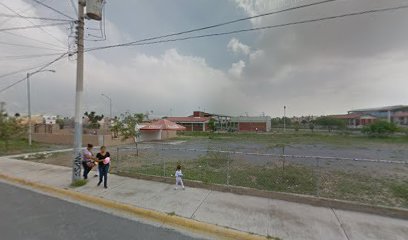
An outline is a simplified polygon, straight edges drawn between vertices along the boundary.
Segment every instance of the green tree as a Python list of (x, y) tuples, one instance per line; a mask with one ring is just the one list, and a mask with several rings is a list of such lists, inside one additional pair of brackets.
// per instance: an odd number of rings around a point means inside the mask
[(320, 117), (315, 120), (315, 124), (316, 124), (322, 127), (326, 127), (329, 131), (332, 131), (334, 129), (343, 129), (346, 127), (346, 123), (343, 120), (328, 116), (323, 116), (321, 117)]
[(9, 149), (9, 142), (14, 139), (22, 136), (22, 133), (23, 135), (25, 129), (19, 121), (14, 117), (9, 117), (7, 113), (1, 107), (0, 114), (0, 138), (4, 143), (6, 151), (10, 150)]
[(298, 132), (300, 128), (300, 123), (299, 122), (295, 122), (293, 123), (294, 129), (297, 133)]
[(310, 122), (309, 124), (309, 128), (313, 133), (314, 131), (315, 126), (314, 122)]
[(116, 118), (113, 123), (111, 129), (111, 131), (116, 132), (122, 137), (122, 141), (132, 138), (136, 147), (136, 151), (137, 157), (139, 153), (138, 148), (138, 139), (140, 136), (140, 132), (138, 126), (139, 123), (143, 122), (145, 114), (141, 113), (137, 113), (133, 114), (127, 112), (124, 114), (122, 114), (120, 118)]
[(100, 122), (104, 117), (104, 115), (98, 115), (93, 111), (89, 113), (87, 112), (86, 111), (84, 115), (89, 119), (88, 128), (93, 129), (95, 130), (100, 128), (99, 120)]
[(398, 127), (393, 123), (392, 123), (385, 121), (377, 121), (369, 125), (363, 127), (362, 132), (365, 134), (372, 136), (386, 136), (390, 135), (394, 133), (398, 130)]
[(216, 124), (214, 119), (212, 118), (211, 118), (208, 123), (209, 130), (210, 129), (213, 133), (216, 129)]
[(56, 123), (57, 124), (59, 125), (59, 129), (63, 129), (65, 125), (65, 123), (64, 119), (60, 118), (57, 118)]

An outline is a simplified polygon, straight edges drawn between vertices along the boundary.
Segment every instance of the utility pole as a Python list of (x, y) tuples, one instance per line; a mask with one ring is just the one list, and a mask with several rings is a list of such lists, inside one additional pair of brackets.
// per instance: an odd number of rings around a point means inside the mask
[(28, 110), (28, 143), (31, 148), (32, 145), (32, 127), (31, 110), (31, 97), (30, 80), (30, 73), (27, 73), (26, 79), (27, 83), (27, 92)]
[(283, 122), (284, 132), (286, 132), (286, 106), (284, 106), (284, 115)]
[(82, 142), (82, 111), (83, 89), (83, 78), (84, 56), (84, 20), (85, 22), (84, 14), (85, 0), (78, 0), (78, 10), (77, 33), (77, 66), (76, 87), (75, 110), (75, 126), (74, 149), (74, 156), (72, 177), (72, 181), (75, 182), (81, 178), (81, 166), (82, 158), (81, 154)]
[(27, 92), (28, 110), (28, 140), (29, 146), (32, 146), (32, 124), (31, 105), (31, 88), (30, 77), (35, 74), (37, 73), (44, 72), (51, 72), (55, 73), (55, 70), (42, 70), (40, 71), (36, 71), (31, 73), (27, 73), (26, 79), (27, 85)]

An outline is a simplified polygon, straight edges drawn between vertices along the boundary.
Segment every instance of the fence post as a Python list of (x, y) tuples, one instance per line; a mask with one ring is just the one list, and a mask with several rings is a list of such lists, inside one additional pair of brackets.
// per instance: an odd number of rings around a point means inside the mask
[(320, 197), (320, 180), (321, 176), (320, 169), (320, 160), (317, 156), (316, 161), (317, 174), (316, 179), (316, 193), (317, 197)]
[(166, 159), (167, 158), (163, 157), (163, 176), (166, 177)]
[(285, 169), (285, 159), (286, 161), (285, 156), (285, 145), (282, 145), (282, 163), (283, 173), (284, 175)]
[(231, 153), (228, 153), (227, 158), (227, 186), (229, 186), (230, 176), (230, 161)]

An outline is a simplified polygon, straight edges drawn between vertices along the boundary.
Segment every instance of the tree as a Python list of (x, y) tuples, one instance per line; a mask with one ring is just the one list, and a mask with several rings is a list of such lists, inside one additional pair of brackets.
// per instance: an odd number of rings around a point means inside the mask
[(295, 122), (293, 123), (294, 127), (294, 129), (297, 133), (299, 131), (300, 127), (300, 123), (299, 122)]
[(87, 127), (91, 129), (99, 129), (100, 127), (99, 121), (101, 121), (104, 117), (104, 115), (95, 115), (97, 114), (93, 111), (89, 113), (87, 112), (86, 111), (84, 115), (89, 119), (89, 123)]
[(211, 118), (208, 123), (209, 130), (210, 129), (213, 133), (216, 129), (216, 127), (215, 120), (213, 118)]
[(60, 118), (57, 118), (56, 123), (57, 124), (59, 125), (59, 129), (63, 129), (65, 125), (65, 123), (64, 119)]
[(320, 117), (315, 120), (315, 124), (316, 124), (323, 127), (328, 127), (326, 128), (330, 131), (334, 129), (343, 129), (346, 127), (346, 123), (343, 120), (328, 116), (323, 116), (321, 117)]
[(362, 132), (365, 134), (373, 136), (386, 136), (390, 135), (394, 133), (398, 130), (398, 127), (393, 123), (392, 123), (385, 121), (377, 121), (369, 125), (363, 127)]
[(9, 147), (9, 141), (13, 139), (19, 137), (24, 133), (24, 129), (25, 129), (21, 124), (15, 117), (8, 117), (8, 115), (2, 108), (0, 111), (0, 140), (4, 141), (6, 151), (8, 151)]
[(313, 122), (312, 122), (310, 122), (309, 124), (309, 128), (313, 133), (315, 126)]
[(132, 114), (128, 112), (125, 112), (127, 113), (121, 115), (121, 118), (116, 118), (113, 123), (111, 127), (111, 131), (116, 132), (120, 133), (118, 134), (122, 137), (122, 141), (125, 141), (127, 139), (132, 138), (136, 147), (136, 151), (137, 157), (139, 153), (138, 148), (138, 139), (140, 136), (140, 132), (138, 128), (138, 124), (142, 122), (144, 120), (144, 116), (146, 116), (142, 113), (138, 113)]
[(14, 117), (17, 118), (21, 116), (20, 113), (15, 113)]

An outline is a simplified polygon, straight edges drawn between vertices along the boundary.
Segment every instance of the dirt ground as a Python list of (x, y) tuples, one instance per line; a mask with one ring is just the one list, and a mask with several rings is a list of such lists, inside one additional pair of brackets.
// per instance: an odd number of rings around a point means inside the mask
[[(122, 172), (163, 176), (170, 177), (176, 165), (180, 163), (185, 167), (187, 178), (211, 183), (236, 185), (256, 188), (265, 190), (282, 191), (316, 195), (365, 203), (398, 207), (408, 207), (408, 149), (406, 143), (393, 143), (371, 142), (360, 144), (345, 144), (317, 142), (284, 144), (284, 154), (289, 155), (314, 156), (344, 158), (400, 161), (397, 163), (390, 163), (317, 158), (313, 157), (299, 158), (264, 156), (258, 154), (274, 154), (278, 155), (283, 153), (283, 146), (274, 142), (263, 141), (259, 142), (245, 139), (214, 139), (198, 137), (182, 138), (171, 141), (145, 143), (139, 144), (139, 154), (137, 158), (134, 146), (108, 147), (112, 157), (111, 173), (118, 173)], [(57, 153), (45, 158), (34, 158), (29, 160), (43, 163), (67, 166), (72, 166), (72, 153)], [(217, 151), (233, 151), (244, 152), (249, 154), (235, 154), (219, 152), (206, 152), (206, 150)]]

